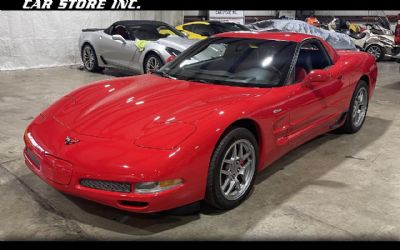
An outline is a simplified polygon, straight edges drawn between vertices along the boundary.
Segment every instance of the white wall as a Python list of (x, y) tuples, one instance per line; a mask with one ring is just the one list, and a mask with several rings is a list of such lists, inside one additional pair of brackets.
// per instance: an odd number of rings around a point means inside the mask
[(42, 11), (34, 11), (30, 12), (20, 11), (0, 11), (0, 70), (8, 70), (34, 68), (68, 65), (80, 63), (80, 54), (78, 46), (78, 39), (82, 28), (106, 28), (114, 22), (119, 20), (136, 19), (156, 20), (163, 21), (175, 26), (183, 21), (183, 11)]
[(350, 10), (352, 11), (344, 10), (324, 10), (326, 11), (320, 10), (316, 10), (315, 13), (316, 15), (331, 16), (329, 15), (336, 16), (334, 15), (341, 16), (375, 16), (384, 14), (385, 15), (396, 15), (400, 13), (400, 10), (373, 10)]

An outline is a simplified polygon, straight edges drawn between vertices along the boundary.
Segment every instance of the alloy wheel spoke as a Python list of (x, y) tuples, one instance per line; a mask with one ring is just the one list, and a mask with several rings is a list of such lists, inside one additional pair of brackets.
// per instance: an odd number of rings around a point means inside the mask
[(230, 158), (232, 159), (227, 159), (223, 160), (223, 163), (230, 164), (230, 165), (234, 164), (234, 159)]
[(237, 157), (237, 145), (235, 144), (233, 148), (232, 156), (235, 160)]
[(230, 180), (229, 182), (229, 186), (227, 192), (226, 190), (225, 194), (228, 195), (230, 194), (232, 190), (235, 185), (235, 181), (234, 180)]
[(231, 172), (228, 170), (221, 170), (221, 174), (223, 174), (229, 176), (231, 175)]
[(223, 191), (225, 190), (230, 181), (230, 178), (226, 178), (224, 183), (221, 188)]

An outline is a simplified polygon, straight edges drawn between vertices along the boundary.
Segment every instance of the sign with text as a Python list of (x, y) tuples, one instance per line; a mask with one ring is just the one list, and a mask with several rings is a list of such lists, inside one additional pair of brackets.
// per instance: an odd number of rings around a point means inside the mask
[(209, 13), (209, 20), (214, 20), (224, 22), (233, 22), (237, 23), (244, 24), (245, 19), (244, 12), (243, 10), (210, 10)]

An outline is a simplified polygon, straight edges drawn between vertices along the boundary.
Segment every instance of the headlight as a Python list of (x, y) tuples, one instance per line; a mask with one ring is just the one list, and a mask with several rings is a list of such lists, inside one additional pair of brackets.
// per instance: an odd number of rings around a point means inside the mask
[(179, 51), (173, 48), (169, 47), (167, 47), (166, 50), (169, 54), (176, 57), (177, 56), (182, 53), (180, 52), (182, 51)]
[(154, 193), (167, 190), (182, 184), (182, 180), (180, 179), (175, 179), (171, 180), (153, 182), (147, 182), (137, 183), (135, 186), (135, 193)]

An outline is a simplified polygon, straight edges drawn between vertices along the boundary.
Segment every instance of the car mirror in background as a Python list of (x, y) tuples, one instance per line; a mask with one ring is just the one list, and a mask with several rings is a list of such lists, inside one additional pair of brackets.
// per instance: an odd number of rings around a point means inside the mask
[(124, 44), (126, 44), (126, 40), (120, 35), (112, 35), (112, 39), (116, 41), (120, 41)]
[(307, 82), (313, 83), (314, 82), (323, 82), (327, 81), (331, 79), (331, 76), (329, 72), (325, 70), (319, 69), (315, 69), (317, 70), (312, 70), (307, 76)]

